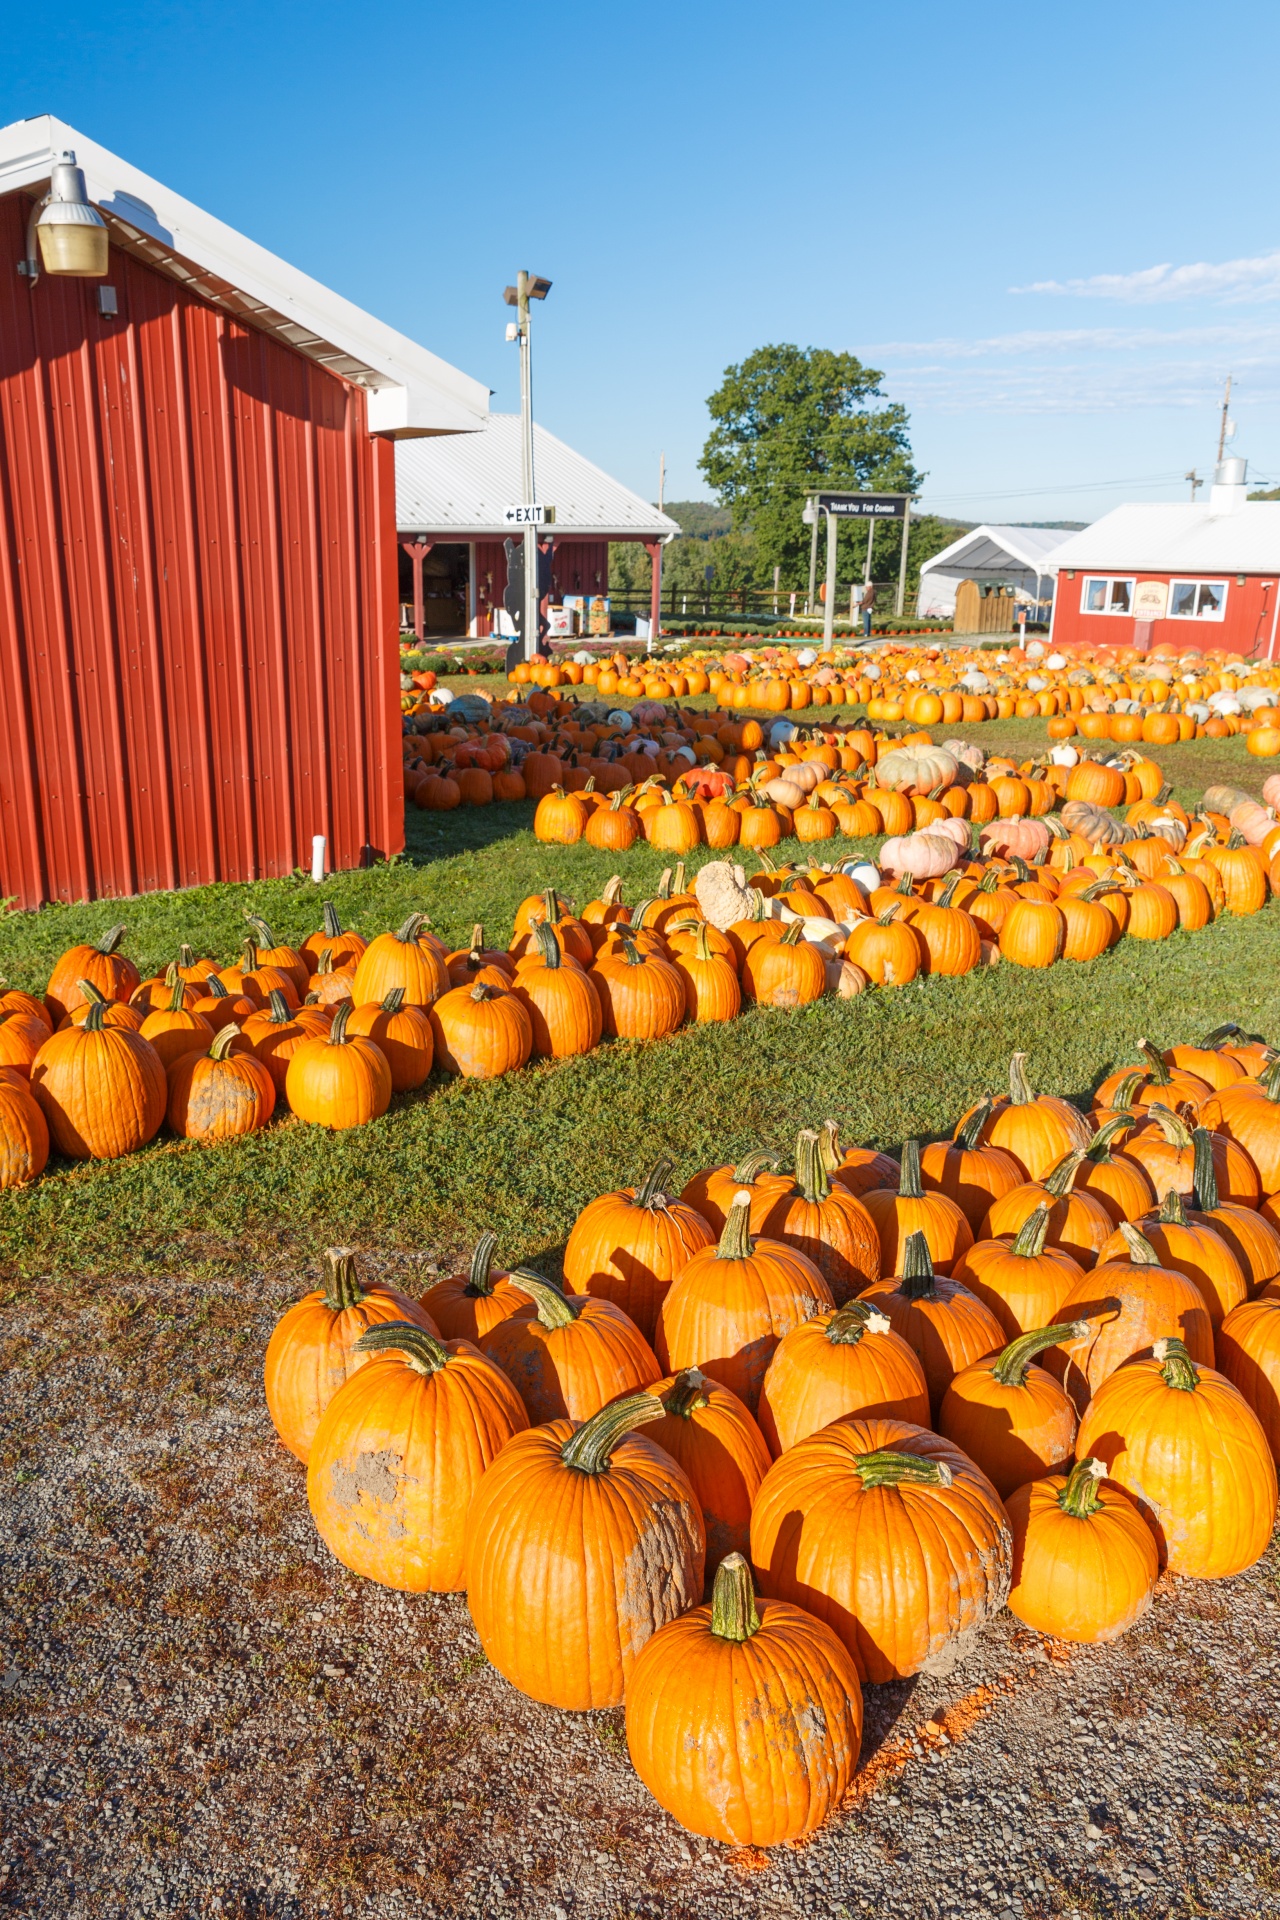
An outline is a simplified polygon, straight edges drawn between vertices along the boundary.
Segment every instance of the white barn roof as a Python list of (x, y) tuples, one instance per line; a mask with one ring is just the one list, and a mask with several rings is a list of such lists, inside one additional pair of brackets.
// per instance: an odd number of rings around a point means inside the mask
[[(500, 538), (513, 532), (503, 514), (522, 498), (520, 416), (492, 413), (482, 433), (401, 443), (396, 446), (396, 521), (401, 534), (428, 534), (460, 541)], [(534, 461), (537, 500), (555, 506), (554, 536), (669, 540), (681, 532), (678, 523), (615, 480), (535, 422)]]
[(0, 196), (21, 189), (43, 193), (53, 164), (71, 150), (85, 174), (89, 197), (106, 218), (112, 242), (152, 264), (202, 296), (368, 391), (369, 430), (396, 436), (466, 433), (482, 427), (488, 415), (489, 389), (52, 116), (39, 116), (0, 128)]
[(1033, 574), (1050, 572), (1045, 559), (1063, 541), (1062, 530), (1000, 525), (983, 525), (969, 531), (924, 563), (920, 573), (942, 573), (959, 578), (1006, 580), (1022, 572)]
[(1067, 537), (1052, 556), (1056, 570), (1169, 573), (1274, 573), (1280, 570), (1280, 502), (1245, 501), (1226, 512), (1212, 512), (1210, 505), (1174, 504), (1131, 504), (1118, 507), (1081, 532)]

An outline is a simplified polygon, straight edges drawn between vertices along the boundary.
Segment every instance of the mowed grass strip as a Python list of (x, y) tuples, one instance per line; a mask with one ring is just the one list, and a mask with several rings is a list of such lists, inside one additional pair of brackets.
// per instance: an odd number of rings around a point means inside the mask
[[(1027, 1051), (1036, 1087), (1081, 1098), (1147, 1034), (1164, 1046), (1231, 1019), (1272, 1038), (1280, 1036), (1280, 908), (1273, 902), (1260, 915), (1149, 945), (1129, 940), (1087, 968), (1063, 962), (1041, 974), (1008, 967), (788, 1012), (752, 1010), (728, 1026), (688, 1030), (652, 1047), (613, 1042), (578, 1061), (533, 1066), (493, 1084), (434, 1079), (364, 1130), (335, 1135), (285, 1119), (261, 1135), (213, 1150), (163, 1140), (122, 1162), (74, 1166), (58, 1161), (35, 1187), (0, 1196), (0, 1259), (10, 1273), (192, 1274), (227, 1259), (242, 1267), (285, 1247), (301, 1263), (331, 1241), (444, 1254), (462, 1251), (486, 1225), (498, 1230), (501, 1261), (555, 1259), (579, 1208), (603, 1189), (636, 1180), (661, 1153), (673, 1155), (681, 1184), (700, 1165), (731, 1158), (760, 1143), (788, 1153), (798, 1127), (836, 1116), (847, 1140), (895, 1148), (909, 1133), (941, 1134), (978, 1092), (1004, 1087), (1010, 1053)], [(162, 967), (182, 941), (229, 960), (243, 937), (245, 909), (263, 913), (279, 937), (296, 943), (318, 924), (321, 899), (333, 898), (344, 921), (371, 934), (422, 908), (445, 938), (460, 945), (478, 920), (504, 945), (520, 898), (550, 883), (583, 904), (619, 869), (630, 901), (654, 890), (663, 861), (643, 845), (622, 858), (534, 842), (528, 804), (423, 816), (410, 808), (407, 855), (370, 870), (333, 876), (319, 889), (300, 876), (9, 915), (0, 920), (0, 971), (16, 984), (40, 991), (58, 952), (122, 919), (128, 927), (127, 949), (145, 973)], [(1221, 778), (1224, 742), (1203, 742), (1177, 750), (1195, 756), (1193, 784)], [(859, 849), (843, 840), (818, 850), (840, 858)]]

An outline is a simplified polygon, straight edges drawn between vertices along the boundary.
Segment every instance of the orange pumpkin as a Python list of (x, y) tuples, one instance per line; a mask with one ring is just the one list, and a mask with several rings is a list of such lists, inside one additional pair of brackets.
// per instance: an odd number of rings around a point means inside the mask
[(347, 1023), (347, 1034), (372, 1040), (387, 1059), (393, 1091), (407, 1091), (423, 1085), (430, 1074), (434, 1050), (433, 1028), (428, 1012), (420, 1006), (404, 1004), (403, 988), (397, 987), (390, 990), (380, 1003), (354, 1006)]
[(1082, 1411), (1103, 1382), (1127, 1362), (1150, 1352), (1157, 1338), (1182, 1337), (1197, 1363), (1211, 1364), (1214, 1352), (1212, 1323), (1200, 1289), (1179, 1272), (1161, 1266), (1153, 1247), (1127, 1222), (1119, 1228), (1129, 1252), (1129, 1263), (1102, 1263), (1083, 1276), (1060, 1303), (1059, 1318), (1088, 1322), (1088, 1333), (1065, 1340), (1046, 1360)]
[(235, 1024), (230, 1022), (212, 1038), (206, 1049), (184, 1051), (169, 1065), (167, 1115), (169, 1127), (178, 1137), (214, 1142), (243, 1136), (267, 1126), (274, 1112), (277, 1096), (275, 1081), (267, 1067), (255, 1056)]
[(956, 1446), (918, 1425), (897, 1419), (846, 1416), (803, 1439), (773, 1463), (757, 1497), (751, 1524), (751, 1555), (764, 1593), (799, 1605), (830, 1625), (851, 1654), (864, 1683), (905, 1679), (938, 1658), (958, 1636), (976, 1631), (1002, 1608), (1009, 1590), (1013, 1542), (1001, 1502), (989, 1480)]
[(448, 974), (437, 942), (424, 935), (426, 916), (413, 912), (395, 932), (384, 932), (371, 941), (357, 962), (351, 985), (352, 1000), (359, 1005), (380, 1004), (395, 987), (402, 988), (406, 1004), (428, 1007), (448, 989)]
[(902, 1253), (900, 1272), (893, 1279), (885, 1278), (863, 1292), (861, 1299), (887, 1316), (892, 1327), (920, 1357), (935, 1413), (956, 1371), (1004, 1346), (1004, 1331), (990, 1308), (963, 1284), (935, 1273), (924, 1233), (917, 1231), (908, 1235)]
[(465, 1582), (470, 1612), (486, 1657), (510, 1683), (537, 1700), (573, 1712), (620, 1705), (642, 1647), (655, 1631), (699, 1603), (704, 1581), (705, 1531), (696, 1497), (686, 1475), (665, 1450), (632, 1429), (665, 1418), (662, 1402), (646, 1392), (615, 1400), (583, 1425), (561, 1419), (514, 1436), (483, 1477), (469, 1510)]
[(565, 1293), (548, 1280), (522, 1267), (510, 1273), (511, 1284), (530, 1296), (531, 1310), (502, 1319), (481, 1338), (480, 1346), (513, 1381), (534, 1424), (565, 1417), (588, 1420), (604, 1403), (656, 1381), (662, 1372), (647, 1341), (631, 1319), (609, 1299)]
[(775, 1199), (759, 1226), (765, 1237), (794, 1247), (809, 1258), (822, 1274), (837, 1307), (845, 1303), (881, 1274), (880, 1245), (874, 1221), (863, 1204), (840, 1185), (832, 1186), (828, 1176), (820, 1136), (814, 1129), (804, 1129), (797, 1139), (794, 1182)]
[(647, 1643), (635, 1665), (625, 1700), (628, 1749), (637, 1773), (661, 1806), (687, 1829), (731, 1846), (764, 1847), (800, 1839), (841, 1806), (857, 1768), (862, 1724), (861, 1691), (854, 1662), (829, 1627), (784, 1601), (756, 1601), (747, 1561), (737, 1552), (719, 1566), (711, 1602), (660, 1628)]
[(1086, 1455), (1066, 1472), (1049, 1474), (1017, 1488), (1005, 1498), (1014, 1544), (1013, 1578), (1008, 1600), (1009, 1612), (1034, 1630), (1058, 1640), (1089, 1644), (1111, 1641), (1124, 1633), (1148, 1612), (1160, 1564), (1154, 1535), (1129, 1495), (1108, 1479), (1102, 1461)]
[(775, 1351), (760, 1391), (759, 1420), (769, 1451), (775, 1456), (844, 1414), (901, 1418), (923, 1426), (930, 1421), (928, 1388), (921, 1362), (913, 1348), (894, 1330), (886, 1316), (861, 1298), (838, 1310), (818, 1314), (786, 1334)]
[(109, 927), (97, 941), (74, 946), (63, 953), (56, 963), (46, 987), (44, 1004), (54, 1026), (86, 1002), (84, 984), (87, 980), (109, 1001), (127, 1002), (140, 984), (140, 977), (134, 964), (117, 950), (125, 932), (123, 924)]
[(925, 1237), (933, 1268), (949, 1274), (974, 1240), (968, 1220), (957, 1203), (940, 1190), (926, 1191), (923, 1184), (919, 1140), (909, 1140), (903, 1144), (899, 1182), (895, 1186), (867, 1191), (861, 1201), (870, 1215), (880, 1242), (882, 1270), (897, 1273), (907, 1239), (918, 1231)]
[(1032, 1364), (1038, 1355), (1064, 1339), (1084, 1336), (1089, 1330), (1085, 1322), (1069, 1322), (1035, 1329), (1019, 1335), (1000, 1353), (974, 1363), (954, 1376), (939, 1409), (938, 1430), (971, 1457), (1005, 1500), (1016, 1487), (1072, 1463), (1077, 1422), (1076, 1408), (1060, 1384), (1042, 1367)]
[(31, 1067), (31, 1089), (44, 1114), (52, 1140), (60, 1152), (73, 1159), (111, 1159), (133, 1151), (154, 1137), (164, 1119), (168, 1092), (164, 1066), (154, 1047), (140, 1033), (105, 1023), (106, 1005), (91, 1004), (82, 1022), (62, 1028), (45, 1041)]
[(385, 1056), (371, 1039), (347, 1036), (347, 1024), (353, 1009), (349, 1000), (338, 1005), (329, 1032), (304, 1041), (289, 1059), (285, 1081), (286, 1099), (292, 1111), (301, 1119), (336, 1131), (363, 1124), (387, 1111), (392, 1091), (391, 1073)]
[(654, 1337), (658, 1313), (669, 1287), (695, 1253), (714, 1246), (716, 1235), (705, 1219), (685, 1198), (674, 1199), (666, 1189), (673, 1164), (665, 1158), (656, 1164), (642, 1185), (611, 1191), (592, 1200), (574, 1222), (564, 1254), (563, 1269), (567, 1289), (611, 1300), (638, 1326), (647, 1340)]
[(771, 1460), (761, 1430), (743, 1402), (730, 1389), (702, 1374), (697, 1368), (689, 1368), (654, 1385), (650, 1390), (661, 1402), (666, 1416), (649, 1427), (647, 1436), (670, 1453), (688, 1477), (703, 1516), (707, 1541), (706, 1575), (709, 1584), (717, 1568), (726, 1555), (748, 1551), (751, 1507)]

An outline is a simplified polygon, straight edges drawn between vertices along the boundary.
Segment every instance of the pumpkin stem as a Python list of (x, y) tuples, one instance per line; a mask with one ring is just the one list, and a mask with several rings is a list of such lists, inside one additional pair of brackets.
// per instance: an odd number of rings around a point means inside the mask
[(1267, 1098), (1274, 1102), (1280, 1103), (1280, 1057), (1271, 1062), (1259, 1077), (1259, 1084)]
[(1085, 1157), (1096, 1165), (1110, 1159), (1110, 1146), (1120, 1133), (1131, 1131), (1137, 1124), (1136, 1116), (1131, 1113), (1121, 1113), (1115, 1115), (1100, 1126), (1085, 1152)]
[(744, 1188), (735, 1194), (726, 1215), (725, 1223), (717, 1248), (717, 1258), (730, 1260), (743, 1260), (751, 1257), (753, 1245), (749, 1227), (752, 1195)]
[(1194, 1146), (1193, 1177), (1195, 1203), (1199, 1211), (1207, 1213), (1215, 1210), (1220, 1205), (1220, 1196), (1212, 1149), (1212, 1135), (1203, 1127), (1196, 1127), (1192, 1135)]
[(227, 1058), (235, 1042), (240, 1036), (240, 1030), (234, 1022), (229, 1022), (217, 1031), (207, 1051), (207, 1057), (220, 1061)]
[(1165, 1225), (1171, 1224), (1185, 1227), (1189, 1224), (1181, 1194), (1175, 1189), (1171, 1187), (1165, 1195), (1157, 1216), (1159, 1223)]
[(992, 1377), (1003, 1386), (1020, 1387), (1025, 1385), (1032, 1360), (1049, 1347), (1071, 1339), (1082, 1339), (1091, 1331), (1086, 1320), (1078, 1320), (1068, 1323), (1059, 1323), (1030, 1331), (1016, 1338), (1000, 1353), (992, 1370)]
[(670, 1385), (660, 1397), (663, 1406), (667, 1413), (688, 1419), (696, 1409), (707, 1407), (709, 1403), (707, 1392), (708, 1381), (698, 1368), (690, 1367), (677, 1374)]
[(537, 923), (533, 929), (533, 939), (541, 955), (543, 966), (550, 970), (558, 970), (562, 963), (561, 950), (553, 926), (546, 920)]
[(252, 929), (259, 948), (270, 950), (278, 944), (268, 923), (259, 915), (246, 911), (245, 918)]
[(992, 1098), (987, 1094), (978, 1104), (968, 1116), (958, 1126), (953, 1136), (954, 1142), (964, 1151), (973, 1152), (979, 1147), (982, 1130), (990, 1115), (992, 1108)]
[(1172, 1085), (1170, 1074), (1161, 1054), (1147, 1038), (1141, 1038), (1138, 1043), (1139, 1050), (1148, 1061), (1150, 1067), (1149, 1082), (1162, 1086)]
[(659, 900), (665, 901), (670, 899), (672, 888), (672, 871), (669, 867), (661, 871), (656, 896)]
[(1104, 1464), (1094, 1457), (1086, 1457), (1071, 1468), (1066, 1484), (1058, 1494), (1058, 1505), (1062, 1511), (1072, 1517), (1086, 1519), (1094, 1513), (1099, 1503), (1099, 1484), (1105, 1476), (1106, 1470)]
[(910, 1139), (904, 1142), (901, 1153), (901, 1174), (899, 1186), (900, 1197), (916, 1200), (925, 1198), (921, 1175), (920, 1144), (918, 1139)]
[(171, 989), (167, 1010), (173, 1012), (181, 1011), (185, 1007), (186, 985), (182, 980), (176, 976), (171, 985)]
[(560, 1456), (565, 1465), (578, 1471), (594, 1474), (606, 1471), (612, 1451), (624, 1436), (638, 1426), (664, 1417), (665, 1410), (662, 1401), (650, 1393), (641, 1392), (625, 1396), (608, 1404), (578, 1428), (562, 1445)]
[(106, 1011), (109, 1003), (102, 997), (90, 1002), (88, 1012), (82, 1024), (83, 1030), (91, 1032), (98, 1032), (103, 1031)]
[(818, 1132), (812, 1129), (803, 1129), (798, 1136), (795, 1155), (795, 1182), (806, 1202), (818, 1206), (830, 1196), (831, 1189), (823, 1159)]
[(600, 896), (601, 903), (608, 907), (613, 907), (621, 904), (622, 896), (622, 881), (620, 875), (614, 874), (606, 884)]
[(906, 1482), (946, 1488), (952, 1484), (952, 1471), (945, 1462), (929, 1460), (916, 1455), (886, 1449), (855, 1456), (854, 1461), (865, 1488), (893, 1486)]
[(1174, 1390), (1195, 1391), (1198, 1387), (1200, 1379), (1199, 1371), (1184, 1342), (1179, 1337), (1171, 1336), (1156, 1340), (1153, 1346), (1153, 1356), (1160, 1365), (1162, 1377), (1166, 1385)]
[(1041, 1204), (1028, 1216), (1011, 1244), (1010, 1252), (1022, 1258), (1038, 1258), (1043, 1252), (1050, 1220), (1051, 1210), (1049, 1206)]
[(1043, 1183), (1046, 1192), (1052, 1195), (1055, 1200), (1064, 1198), (1071, 1192), (1075, 1175), (1085, 1156), (1085, 1149), (1076, 1149), (1064, 1156), (1050, 1171)]
[(496, 1232), (487, 1229), (478, 1240), (470, 1262), (468, 1284), (465, 1292), (472, 1297), (486, 1297), (492, 1293), (491, 1270), (493, 1257), (497, 1241)]
[(499, 996), (502, 990), (488, 983), (477, 981), (470, 991), (470, 998), (475, 1002), (480, 1003)]
[(269, 1018), (271, 1023), (276, 1025), (288, 1023), (291, 1018), (291, 1013), (287, 1002), (281, 989), (272, 988), (268, 994), (269, 1008)]
[(727, 1554), (718, 1567), (713, 1587), (710, 1627), (712, 1634), (721, 1639), (742, 1643), (757, 1632), (761, 1624), (756, 1604), (753, 1581), (749, 1565), (741, 1552)]
[(630, 935), (624, 932), (621, 936), (624, 963), (629, 966), (639, 966), (645, 964), (646, 958)]
[(957, 868), (953, 874), (947, 880), (936, 904), (945, 908), (952, 905), (954, 895), (964, 874), (962, 868)]
[(394, 1014), (400, 1011), (404, 1003), (404, 987), (396, 986), (389, 991), (381, 1003), (381, 1010), (388, 1014)]
[(824, 1122), (819, 1134), (819, 1150), (824, 1171), (829, 1176), (841, 1165), (841, 1157), (838, 1140), (838, 1122), (832, 1118)]
[(881, 926), (887, 926), (895, 921), (898, 911), (898, 904), (892, 903), (876, 916), (876, 923)]
[(1168, 1142), (1183, 1151), (1194, 1148), (1190, 1131), (1180, 1117), (1162, 1104), (1155, 1103), (1148, 1110), (1148, 1117), (1156, 1121)]
[(803, 920), (797, 919), (789, 925), (778, 941), (779, 945), (795, 946), (799, 944), (803, 936)]
[(418, 911), (410, 914), (396, 931), (394, 936), (397, 941), (406, 944), (412, 944), (416, 942), (419, 933), (426, 920), (426, 915)]
[(908, 1235), (903, 1251), (902, 1268), (897, 1291), (905, 1298), (912, 1301), (936, 1297), (936, 1280), (927, 1239), (923, 1232), (918, 1230)]
[(668, 1158), (662, 1158), (657, 1161), (640, 1188), (636, 1190), (634, 1204), (648, 1210), (665, 1210), (670, 1202), (666, 1190), (667, 1183), (674, 1169), (674, 1162)]
[(326, 946), (321, 951), (315, 970), (317, 974), (326, 975), (334, 972), (333, 959), (333, 951), (331, 947)]
[(1242, 1034), (1242, 1029), (1236, 1022), (1227, 1022), (1214, 1029), (1198, 1043), (1200, 1050), (1218, 1050), (1225, 1040)]
[(327, 1035), (327, 1043), (333, 1045), (347, 1044), (346, 1028), (352, 1011), (352, 1003), (349, 999), (340, 1002)]
[(832, 1316), (825, 1329), (825, 1336), (831, 1344), (845, 1344), (856, 1346), (867, 1332), (884, 1333), (891, 1330), (891, 1323), (887, 1317), (864, 1300), (856, 1299), (847, 1303)]
[(322, 931), (327, 938), (332, 939), (339, 937), (343, 931), (341, 923), (333, 902), (326, 901), (323, 905), (322, 914)]
[(572, 1325), (585, 1304), (580, 1300), (572, 1300), (554, 1283), (524, 1267), (517, 1267), (510, 1271), (509, 1280), (534, 1301), (539, 1322), (548, 1330)]
[(1025, 1069), (1027, 1057), (1026, 1052), (1015, 1052), (1011, 1058), (1009, 1078), (1011, 1104), (1018, 1106), (1034, 1103), (1035, 1096), (1027, 1079)]
[(735, 1184), (740, 1187), (750, 1185), (764, 1168), (776, 1169), (779, 1159), (778, 1154), (763, 1150), (757, 1150), (746, 1156), (731, 1169)]
[(443, 1370), (449, 1359), (447, 1350), (437, 1337), (425, 1328), (408, 1322), (388, 1322), (369, 1328), (356, 1342), (354, 1351), (368, 1353), (392, 1350), (402, 1353), (407, 1364), (414, 1370), (425, 1376)]
[[(209, 976), (203, 984), (208, 995), (216, 999), (229, 998), (231, 997), (225, 985), (215, 973)], [(81, 983), (82, 987), (86, 983)]]
[(104, 955), (114, 953), (124, 937), (126, 930), (125, 925), (121, 923), (113, 926), (105, 931), (94, 944), (94, 951)]
[(1131, 1264), (1137, 1266), (1158, 1266), (1160, 1262), (1156, 1250), (1135, 1226), (1128, 1222), (1120, 1222), (1119, 1231), (1127, 1247)]
[(1117, 1110), (1132, 1109), (1139, 1089), (1147, 1082), (1148, 1076), (1145, 1069), (1134, 1068), (1127, 1071), (1117, 1086), (1111, 1098), (1112, 1107)]
[(359, 1282), (355, 1254), (350, 1248), (332, 1247), (325, 1250), (321, 1258), (321, 1286), (327, 1308), (334, 1314), (359, 1304), (366, 1296)]
[(678, 896), (687, 892), (686, 879), (686, 870), (684, 860), (677, 860), (672, 883), (672, 896)]
[(106, 997), (94, 983), (83, 978), (77, 984), (80, 991), (85, 1000), (91, 1005), (100, 1005), (104, 1008), (111, 1004)]

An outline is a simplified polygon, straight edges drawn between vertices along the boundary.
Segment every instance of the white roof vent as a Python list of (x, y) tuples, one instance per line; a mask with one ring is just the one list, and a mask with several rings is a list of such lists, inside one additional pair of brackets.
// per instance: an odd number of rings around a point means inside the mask
[(1246, 477), (1248, 461), (1239, 457), (1231, 457), (1221, 461), (1217, 466), (1209, 501), (1209, 514), (1216, 516), (1234, 513), (1245, 504), (1247, 497)]

